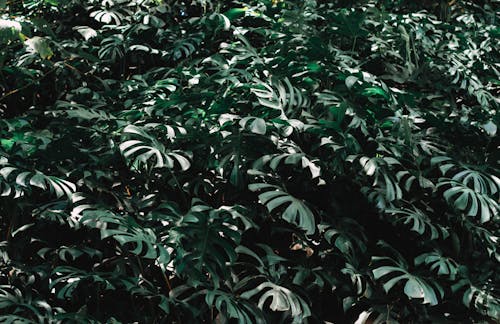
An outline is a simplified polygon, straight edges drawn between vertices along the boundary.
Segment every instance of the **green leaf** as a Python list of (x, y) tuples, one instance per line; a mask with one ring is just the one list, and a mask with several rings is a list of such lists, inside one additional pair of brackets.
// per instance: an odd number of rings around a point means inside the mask
[(376, 96), (380, 96), (388, 100), (389, 100), (389, 95), (386, 91), (379, 87), (367, 87), (369, 88), (365, 88), (362, 93), (363, 95), (369, 97)]
[(241, 17), (245, 15), (245, 12), (249, 9), (245, 7), (246, 8), (232, 8), (225, 12), (224, 15), (226, 17), (231, 21)]
[(90, 27), (86, 26), (76, 26), (72, 28), (82, 35), (82, 37), (86, 40), (88, 40), (92, 38), (97, 36), (97, 31), (94, 29)]
[[(436, 305), (439, 303), (436, 291), (442, 298), (444, 294), (443, 289), (436, 283), (431, 286), (430, 284), (420, 277), (410, 274), (405, 267), (400, 265), (396, 266), (381, 266), (372, 270), (375, 279), (380, 280), (388, 275), (397, 275), (395, 276), (388, 276), (392, 278), (384, 282), (383, 286), (385, 291), (388, 292), (394, 288), (396, 284), (405, 281), (404, 290), (405, 295), (411, 298), (422, 298), (424, 304), (428, 303), (431, 305)], [(384, 262), (395, 263), (393, 259), (386, 257), (373, 257), (372, 260), (376, 262)]]
[(314, 215), (305, 202), (292, 196), (277, 186), (271, 185), (264, 183), (255, 183), (253, 184), (249, 184), (248, 188), (252, 191), (256, 191), (269, 190), (260, 194), (259, 195), (259, 201), (266, 206), (269, 212), (274, 212), (272, 211), (279, 207), (283, 207), (285, 209), (281, 214), (281, 218), (288, 222), (293, 224), (306, 231), (306, 234), (313, 234), (316, 230)]
[(246, 128), (251, 131), (251, 132), (256, 134), (263, 135), (266, 133), (266, 123), (264, 119), (255, 117), (244, 117), (240, 122), (241, 127), (245, 129)]
[(351, 89), (359, 80), (359, 78), (351, 75), (352, 76), (348, 76), (345, 80), (345, 83), (348, 89)]
[(29, 51), (39, 54), (39, 56), (43, 59), (50, 59), (53, 55), (52, 49), (51, 49), (49, 45), (49, 41), (45, 38), (39, 36), (35, 36), (31, 38), (30, 38), (25, 41), (25, 43)]
[(271, 302), (269, 308), (274, 311), (282, 312), (289, 311), (292, 317), (298, 317), (301, 319), (311, 316), (310, 309), (303, 299), (296, 295), (288, 289), (274, 284), (270, 282), (264, 282), (252, 290), (246, 291), (239, 296), (243, 299), (249, 299), (258, 294), (263, 292), (258, 301), (258, 307), (262, 309), (268, 298), (271, 298)]
[(409, 297), (412, 298), (424, 298), (425, 294), (423, 289), (419, 283), (414, 279), (409, 279), (406, 283), (404, 289), (405, 294)]

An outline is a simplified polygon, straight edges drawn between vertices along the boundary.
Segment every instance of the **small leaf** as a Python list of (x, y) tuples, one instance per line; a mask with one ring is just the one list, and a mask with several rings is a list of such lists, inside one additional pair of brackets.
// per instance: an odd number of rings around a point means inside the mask
[(365, 88), (362, 94), (365, 96), (369, 97), (376, 96), (381, 96), (386, 99), (387, 99), (388, 101), (389, 97), (388, 93), (381, 88), (379, 87), (368, 87), (370, 88)]
[(25, 41), (25, 43), (27, 46), (29, 51), (39, 54), (42, 59), (50, 59), (54, 53), (52, 51), (49, 45), (49, 41), (43, 37), (35, 36), (31, 38), (30, 38)]
[(482, 125), (481, 124), (481, 128), (483, 128), (488, 135), (492, 137), (496, 135), (497, 131), (497, 125), (491, 120), (486, 123)]
[(352, 76), (349, 76), (345, 79), (345, 83), (348, 89), (351, 89), (353, 85), (357, 83), (359, 80), (359, 78), (351, 75)]
[(97, 31), (90, 27), (86, 26), (76, 26), (72, 29), (75, 30), (83, 36), (85, 40), (88, 40), (92, 38), (97, 36)]

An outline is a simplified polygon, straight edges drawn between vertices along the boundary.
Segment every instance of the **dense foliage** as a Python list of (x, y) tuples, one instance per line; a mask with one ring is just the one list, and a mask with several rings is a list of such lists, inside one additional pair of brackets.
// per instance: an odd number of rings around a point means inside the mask
[(498, 136), (499, 52), (498, 1), (348, 1), (82, 0), (0, 0), (0, 307), (0, 321), (8, 323), (200, 323), (325, 323), (444, 323), (491, 322), (499, 319), (499, 140)]

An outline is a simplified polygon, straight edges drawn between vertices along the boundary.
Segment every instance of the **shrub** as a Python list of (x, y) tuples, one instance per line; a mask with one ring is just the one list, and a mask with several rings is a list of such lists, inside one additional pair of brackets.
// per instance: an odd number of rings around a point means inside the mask
[(499, 320), (498, 274), (499, 146), (498, 135), (498, 20), (493, 1), (279, 1), (25, 0), (0, 3), (0, 108), (3, 118), (0, 122), (0, 319), (8, 323), (132, 323), (233, 323), (371, 323), (474, 322)]

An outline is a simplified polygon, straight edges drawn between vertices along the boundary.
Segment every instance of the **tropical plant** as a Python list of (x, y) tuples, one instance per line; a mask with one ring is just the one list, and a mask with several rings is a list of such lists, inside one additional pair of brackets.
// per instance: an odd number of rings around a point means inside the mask
[(0, 0), (0, 275), (0, 321), (8, 323), (408, 323), (491, 323), (500, 320), (499, 254), (500, 144), (498, 134), (499, 55), (498, 2), (493, 0), (420, 1), (218, 0)]

